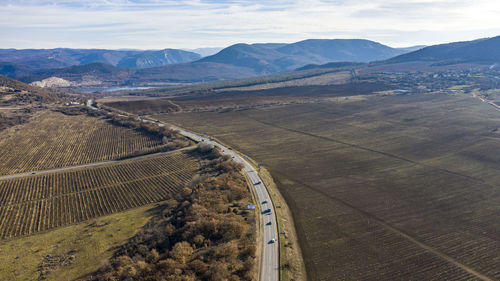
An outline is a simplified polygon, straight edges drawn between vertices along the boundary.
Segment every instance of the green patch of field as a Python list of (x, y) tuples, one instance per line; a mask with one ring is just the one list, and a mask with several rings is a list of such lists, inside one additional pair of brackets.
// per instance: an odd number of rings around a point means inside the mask
[(268, 168), (292, 211), (308, 274), (309, 280), (466, 280), (482, 278), (500, 279), (498, 268), (500, 241), (500, 159), (495, 152), (500, 150), (500, 136), (495, 130), (500, 122), (500, 113), (491, 106), (471, 97), (434, 93), (415, 95), (376, 96), (363, 100), (346, 103), (325, 102), (253, 109), (243, 111), (184, 113), (155, 116), (159, 119), (174, 123), (198, 132), (206, 132), (248, 155)]
[(48, 255), (54, 259), (65, 257), (69, 262), (63, 266), (59, 266), (55, 262), (51, 267), (47, 261), (45, 270), (53, 271), (47, 275), (48, 280), (73, 280), (97, 270), (102, 263), (112, 255), (115, 247), (125, 243), (127, 239), (133, 236), (139, 228), (143, 226), (154, 213), (154, 206), (150, 205), (142, 207), (59, 229), (45, 233), (7, 241), (0, 242), (0, 280), (37, 280), (40, 274), (40, 265), (43, 261), (48, 259)]

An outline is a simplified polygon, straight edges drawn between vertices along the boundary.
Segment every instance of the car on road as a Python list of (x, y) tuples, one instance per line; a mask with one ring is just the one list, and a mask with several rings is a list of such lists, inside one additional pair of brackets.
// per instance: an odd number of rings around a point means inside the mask
[(272, 225), (272, 222), (270, 220), (267, 224), (266, 222), (266, 225)]
[(268, 243), (268, 244), (272, 244), (276, 242), (275, 238), (271, 239)]
[(266, 200), (262, 201), (261, 205), (262, 204), (267, 204), (268, 202), (269, 201)]
[(261, 184), (261, 181), (257, 181), (259, 182), (254, 183), (254, 185), (258, 185)]
[(262, 211), (262, 214), (271, 213), (271, 209), (269, 208), (267, 209)]

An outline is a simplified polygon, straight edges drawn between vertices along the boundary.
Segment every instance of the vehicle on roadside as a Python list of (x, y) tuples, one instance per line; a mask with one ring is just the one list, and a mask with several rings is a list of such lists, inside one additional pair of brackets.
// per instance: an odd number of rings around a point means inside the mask
[(269, 208), (267, 209), (262, 211), (262, 215), (263, 214), (271, 213), (271, 209)]
[(271, 239), (268, 243), (268, 244), (272, 244), (276, 242), (275, 238)]

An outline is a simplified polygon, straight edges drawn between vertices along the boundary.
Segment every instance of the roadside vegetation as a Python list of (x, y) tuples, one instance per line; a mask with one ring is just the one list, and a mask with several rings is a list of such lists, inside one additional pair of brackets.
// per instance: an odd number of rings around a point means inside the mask
[(219, 151), (205, 144), (200, 144), (194, 153), (202, 157), (201, 173), (177, 195), (161, 206), (161, 213), (148, 222), (129, 242), (118, 248), (113, 257), (97, 272), (88, 277), (92, 280), (156, 280), (160, 279), (173, 280), (253, 280), (256, 275), (255, 268), (256, 247), (255, 242), (255, 214), (246, 209), (251, 200), (246, 181), (241, 171), (242, 167), (234, 162), (227, 156), (222, 156)]
[(167, 126), (161, 126), (158, 124), (139, 120), (133, 117), (125, 116), (121, 116), (115, 113), (108, 114), (108, 120), (111, 124), (128, 128), (134, 129), (148, 135), (161, 139), (161, 145), (147, 149), (137, 151), (126, 157), (130, 157), (158, 152), (173, 150), (189, 146), (193, 144), (193, 142), (186, 138), (176, 131)]

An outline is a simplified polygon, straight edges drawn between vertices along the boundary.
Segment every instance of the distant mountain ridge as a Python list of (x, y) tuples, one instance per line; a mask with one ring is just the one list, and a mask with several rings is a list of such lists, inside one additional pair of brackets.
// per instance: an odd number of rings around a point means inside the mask
[(76, 87), (86, 87), (90, 86), (95, 87), (142, 85), (162, 85), (172, 83), (182, 83), (205, 82), (224, 79), (229, 79), (249, 77), (255, 74), (249, 69), (224, 64), (204, 62), (176, 64), (150, 68), (138, 69), (125, 69), (102, 63), (94, 63), (85, 65), (81, 65), (43, 71), (20, 77), (19, 80), (25, 83), (33, 83), (33, 85), (48, 84), (43, 81), (48, 78), (54, 79), (58, 78), (66, 80)]
[[(213, 55), (201, 58), (198, 54), (172, 49), (157, 51), (119, 50), (120, 51), (59, 49), (45, 50), (24, 50), (0, 49), (0, 74), (15, 78), (28, 83), (53, 77), (65, 79), (75, 85), (93, 85), (101, 87), (112, 86), (169, 85), (173, 83), (192, 83), (228, 79), (253, 77), (268, 74), (282, 73), (298, 69), (305, 70), (323, 68), (364, 68), (397, 71), (429, 69), (437, 66), (446, 68), (450, 65), (461, 67), (469, 67), (461, 64), (500, 64), (500, 36), (491, 38), (437, 45), (428, 47), (416, 46), (405, 48), (392, 48), (373, 41), (358, 39), (311, 39), (289, 44), (281, 43), (236, 44), (223, 49)], [(46, 69), (39, 68), (64, 64), (73, 64), (62, 68)], [(12, 58), (12, 62), (1, 62), (6, 57)], [(32, 62), (29, 66), (24, 64), (28, 61)], [(185, 60), (189, 62), (177, 63)]]
[[(81, 81), (84, 75), (96, 77), (95, 81), (102, 81), (96, 76), (101, 75), (106, 76), (105, 80), (116, 82), (123, 78), (125, 84), (134, 81), (143, 81), (152, 78), (159, 83), (177, 81), (193, 82), (206, 80), (240, 78), (291, 71), (299, 67), (311, 64), (322, 64), (332, 62), (344, 61), (365, 62), (383, 59), (403, 53), (403, 51), (389, 47), (373, 41), (357, 39), (311, 39), (289, 44), (285, 43), (278, 43), (236, 44), (223, 49), (213, 55), (201, 58), (199, 54), (180, 50), (168, 49), (157, 51), (123, 50), (66, 49), (30, 50), (0, 49), (0, 75), (4, 75), (27, 82), (39, 81), (53, 76), (74, 81)], [(144, 79), (141, 75), (149, 78)]]
[(61, 68), (77, 65), (83, 65), (93, 63), (103, 63), (123, 68), (146, 68), (162, 66), (172, 64), (183, 63), (197, 60), (201, 58), (199, 54), (192, 52), (174, 49), (154, 50), (115, 50), (93, 49), (76, 49), (59, 48), (55, 49), (26, 49), (22, 50), (10, 49), (0, 49), (0, 62), (14, 64), (18, 66), (24, 66), (39, 70)]
[(236, 44), (226, 48), (214, 55), (203, 58), (199, 61), (206, 62), (211, 62), (229, 64), (236, 66), (250, 68), (257, 74), (265, 74), (289, 71), (310, 64), (323, 64), (331, 62), (367, 62), (387, 59), (404, 53), (406, 51), (389, 47), (373, 41), (361, 39), (309, 39), (304, 41), (288, 44), (271, 43), (267, 44)]
[(386, 63), (417, 62), (431, 62), (443, 64), (474, 63), (487, 64), (500, 63), (500, 36), (480, 39), (470, 41), (456, 42), (431, 46), (423, 48), (419, 50), (401, 55), (387, 60)]

